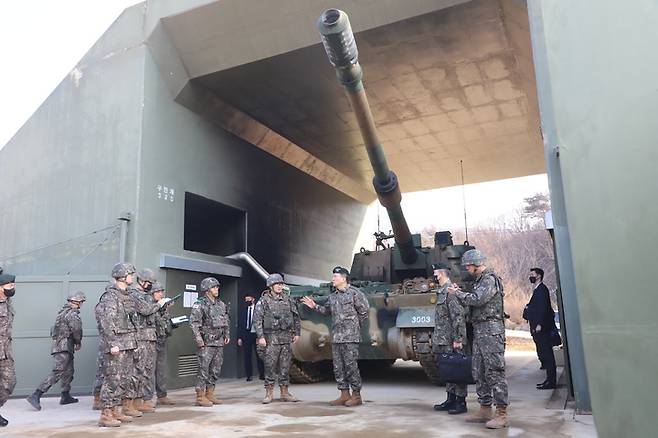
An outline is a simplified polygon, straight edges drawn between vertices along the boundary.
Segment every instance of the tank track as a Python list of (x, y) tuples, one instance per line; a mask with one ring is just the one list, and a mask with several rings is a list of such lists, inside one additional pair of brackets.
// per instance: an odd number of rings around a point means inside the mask
[(424, 371), (431, 383), (438, 386), (445, 385), (445, 381), (440, 377), (431, 346), (431, 334), (427, 331), (417, 330), (413, 330), (412, 335), (412, 344), (415, 355)]
[(330, 379), (333, 374), (331, 361), (311, 362), (303, 362), (293, 359), (290, 368), (290, 378), (293, 383), (315, 383)]

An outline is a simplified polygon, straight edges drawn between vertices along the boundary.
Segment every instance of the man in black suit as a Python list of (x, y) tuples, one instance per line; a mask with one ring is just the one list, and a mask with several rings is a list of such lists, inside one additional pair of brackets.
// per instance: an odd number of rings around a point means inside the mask
[(539, 358), (546, 372), (547, 377), (545, 381), (537, 385), (537, 389), (552, 389), (556, 387), (556, 364), (553, 350), (553, 346), (551, 333), (555, 328), (555, 324), (554, 319), (555, 315), (551, 304), (549, 290), (543, 282), (544, 272), (541, 268), (531, 268), (529, 279), (534, 286), (532, 296), (529, 302), (525, 307), (523, 316), (529, 323), (531, 333), (536, 346)]
[[(253, 296), (247, 295), (244, 299), (244, 304), (239, 312), (238, 331), (238, 337), (237, 341), (238, 345), (243, 348), (244, 356), (245, 373), (248, 381), (252, 381), (252, 373), (253, 369), (252, 362), (252, 354), (256, 349), (256, 333), (252, 331), (253, 318), (255, 307), (255, 300)], [(260, 358), (256, 356), (260, 381), (264, 379), (264, 364)]]

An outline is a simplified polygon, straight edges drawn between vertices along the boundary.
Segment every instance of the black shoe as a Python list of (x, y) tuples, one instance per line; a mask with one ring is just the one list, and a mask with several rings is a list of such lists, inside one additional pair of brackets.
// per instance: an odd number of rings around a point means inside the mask
[(260, 375), (259, 378), (259, 380), (265, 380), (265, 379), (264, 375)]
[(71, 396), (70, 395), (69, 391), (64, 391), (61, 393), (60, 404), (63, 405), (75, 403), (78, 403), (78, 399)]
[(545, 370), (545, 366), (543, 364), (540, 366), (540, 370)]
[(546, 380), (540, 383), (537, 383), (536, 386), (538, 388), (548, 383), (548, 380)]
[(248, 376), (246, 379), (247, 382), (249, 382), (253, 380), (251, 376)]
[(537, 387), (538, 390), (543, 390), (554, 389), (556, 388), (556, 384), (547, 381), (543, 384)]
[(40, 399), (40, 398), (43, 394), (43, 392), (37, 389), (29, 396), (26, 399), (30, 405), (39, 411), (41, 410)]
[(8, 424), (9, 423), (7, 419), (6, 419), (0, 415), (0, 427), (6, 427)]
[(454, 405), (453, 409), (450, 409), (448, 412), (449, 414), (454, 415), (465, 413), (467, 412), (466, 398), (457, 396)]
[(442, 403), (434, 405), (433, 408), (436, 411), (449, 411), (452, 409), (454, 409), (457, 398), (454, 393), (447, 393), (447, 399)]

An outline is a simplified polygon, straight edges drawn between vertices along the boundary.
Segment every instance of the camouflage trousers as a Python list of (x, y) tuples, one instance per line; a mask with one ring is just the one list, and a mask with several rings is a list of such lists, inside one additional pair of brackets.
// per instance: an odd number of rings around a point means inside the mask
[(333, 370), (337, 384), (338, 390), (345, 390), (351, 387), (353, 391), (360, 391), (362, 384), (361, 378), (358, 366), (359, 348), (359, 343), (332, 343)]
[(155, 371), (153, 374), (153, 379), (151, 384), (151, 388), (155, 388), (156, 394), (158, 398), (167, 397), (167, 375), (168, 371), (167, 362), (167, 352), (166, 343), (158, 341), (156, 344), (156, 356)]
[(123, 399), (133, 399), (137, 397), (137, 389), (138, 385), (136, 373), (136, 359), (135, 350), (121, 350), (116, 356), (106, 353), (104, 359), (103, 381), (100, 394), (102, 406), (108, 408), (121, 405)]
[(497, 406), (504, 406), (508, 405), (508, 388), (505, 375), (505, 360), (504, 356), (505, 346), (505, 341), (504, 334), (495, 335), (483, 334), (476, 334), (473, 343), (473, 351), (472, 362), (473, 376), (476, 381), (476, 391), (478, 395), (478, 402), (484, 406), (490, 406), (493, 400)]
[[(446, 392), (453, 394), (459, 397), (467, 397), (467, 384), (454, 383), (446, 382)], [(433, 350), (435, 361), (437, 364), (440, 353), (451, 353), (455, 351), (450, 345), (433, 345)]]
[(204, 390), (209, 387), (214, 387), (219, 378), (223, 361), (223, 346), (205, 346), (197, 349), (197, 354), (199, 366), (195, 388), (197, 389)]
[(138, 340), (136, 353), (137, 355), (136, 367), (138, 383), (137, 393), (138, 397), (142, 397), (146, 400), (150, 400), (153, 396), (154, 392), (153, 384), (156, 362), (156, 341), (152, 341)]
[(292, 348), (290, 343), (284, 344), (276, 344), (268, 343), (266, 347), (264, 358), (265, 378), (264, 384), (267, 386), (276, 385), (277, 379), (280, 386), (289, 386), (289, 375), (292, 358)]
[(104, 367), (104, 359), (106, 354), (100, 349), (97, 354), (96, 365), (96, 373), (92, 391), (93, 396), (100, 395), (100, 393), (103, 381)]
[(61, 380), (61, 391), (70, 391), (74, 373), (74, 357), (72, 353), (66, 352), (59, 352), (52, 354), (54, 362), (52, 371), (38, 387), (38, 389), (44, 393), (48, 392), (52, 385)]
[(0, 407), (4, 405), (9, 398), (13, 391), (16, 385), (16, 378), (14, 362), (10, 357), (6, 359), (0, 359)]

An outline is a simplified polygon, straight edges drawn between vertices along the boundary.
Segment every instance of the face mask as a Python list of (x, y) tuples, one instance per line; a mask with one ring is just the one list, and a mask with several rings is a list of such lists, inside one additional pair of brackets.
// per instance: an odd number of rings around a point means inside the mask
[(536, 283), (537, 279), (537, 277), (529, 277), (530, 284), (531, 283), (533, 284)]
[(4, 293), (6, 297), (13, 297), (15, 294), (15, 288), (11, 288), (13, 289), (4, 289)]
[(145, 286), (143, 286), (144, 291), (149, 292), (151, 290), (152, 286), (152, 284), (148, 282), (147, 283), (146, 281)]

